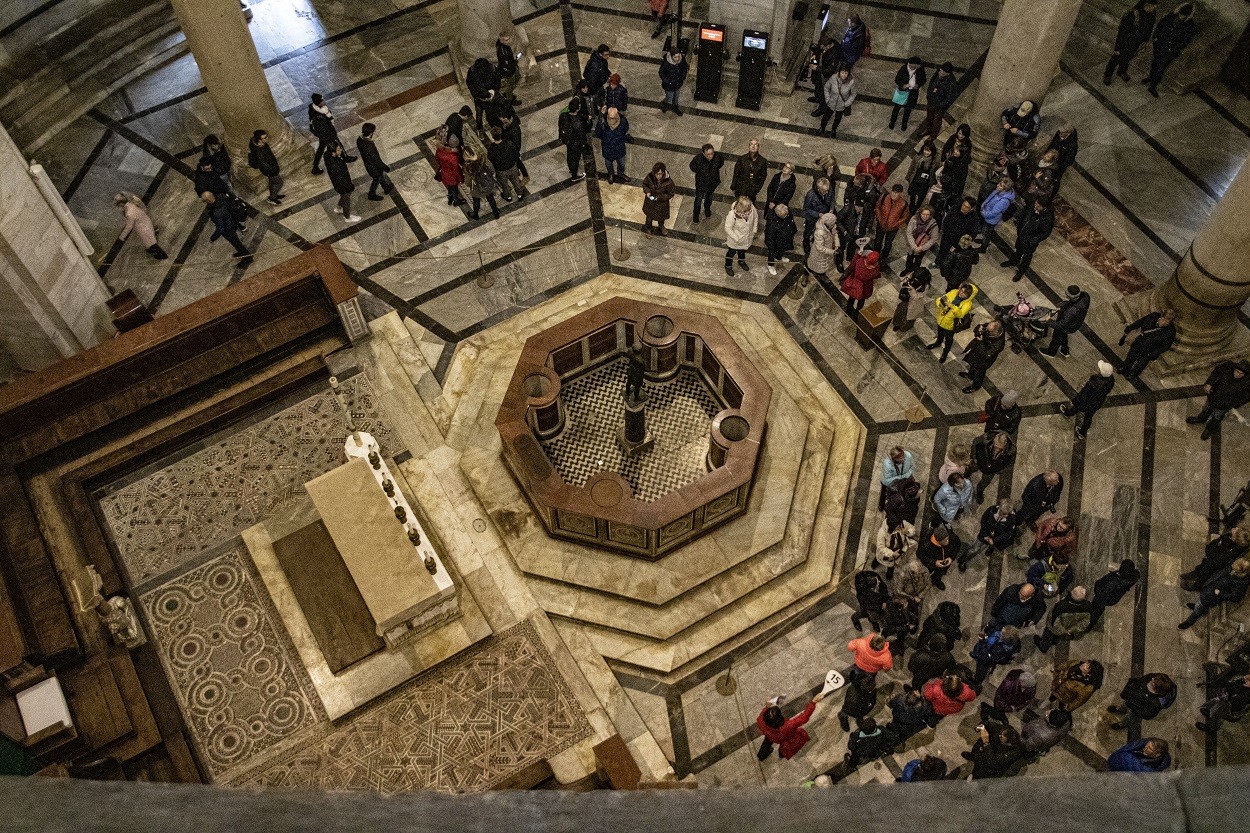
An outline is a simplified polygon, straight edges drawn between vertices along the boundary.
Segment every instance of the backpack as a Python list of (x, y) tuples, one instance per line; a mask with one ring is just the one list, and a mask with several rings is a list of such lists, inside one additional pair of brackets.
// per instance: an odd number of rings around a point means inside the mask
[(1057, 634), (1067, 636), (1078, 636), (1085, 633), (1090, 627), (1091, 623), (1090, 613), (1083, 611), (1079, 612), (1071, 612), (1060, 614), (1050, 626), (1052, 631)]
[(566, 109), (559, 114), (558, 123), (558, 140), (563, 144), (568, 144), (569, 140), (569, 121), (574, 116)]
[(1002, 215), (1002, 220), (1005, 221), (1011, 220), (1017, 213), (1019, 206), (1019, 200), (1013, 199), (1005, 209)]
[(247, 204), (240, 198), (232, 195), (229, 199), (229, 207), (232, 215), (236, 223), (242, 224), (246, 221), (247, 215)]

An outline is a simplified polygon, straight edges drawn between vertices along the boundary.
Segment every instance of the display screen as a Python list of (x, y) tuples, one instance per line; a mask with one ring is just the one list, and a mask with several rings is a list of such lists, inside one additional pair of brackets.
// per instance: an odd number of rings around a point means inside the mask
[(765, 50), (767, 46), (767, 42), (766, 38), (748, 36), (744, 36), (743, 41), (743, 47)]
[(724, 36), (724, 32), (722, 31), (708, 28), (700, 28), (700, 39), (702, 40), (716, 42), (723, 42)]

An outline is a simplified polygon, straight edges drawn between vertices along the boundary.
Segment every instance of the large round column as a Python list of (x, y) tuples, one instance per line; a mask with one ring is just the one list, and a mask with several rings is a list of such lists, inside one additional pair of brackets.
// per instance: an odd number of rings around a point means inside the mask
[[(224, 127), (224, 139), (236, 160), (245, 157), (253, 130), (262, 129), (268, 132), (270, 146), (280, 159), (299, 143), (295, 133), (278, 110), (238, 0), (171, 0), (171, 4), (199, 70), (209, 97)], [(237, 164), (235, 170), (239, 173), (250, 171), (245, 165)]]
[(460, 35), (458, 43), (462, 56), (468, 58), (470, 63), (475, 59), (484, 57), (494, 61), (496, 53), (496, 42), (500, 34), (505, 32), (512, 34), (515, 30), (511, 15), (510, 3), (506, 0), (458, 0), (457, 4), (460, 18)]
[(1040, 105), (1056, 74), (1061, 56), (1071, 33), (1083, 0), (1005, 0), (980, 78), (969, 121), (973, 131), (972, 182), (984, 175), (1001, 148), (1001, 111), (1022, 100), (1032, 100)]
[(1177, 342), (1172, 352), (1176, 354), (1167, 364), (1176, 368), (1214, 361), (1245, 350), (1246, 333), (1237, 320), (1238, 312), (1250, 295), (1250, 165), (1243, 166), (1165, 285), (1154, 291), (1154, 308), (1169, 307), (1177, 311)]

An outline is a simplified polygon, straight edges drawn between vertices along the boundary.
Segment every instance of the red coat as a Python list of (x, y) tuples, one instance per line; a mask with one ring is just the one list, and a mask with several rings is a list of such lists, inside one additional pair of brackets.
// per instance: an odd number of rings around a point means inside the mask
[(935, 714), (939, 716), (947, 716), (956, 714), (963, 710), (965, 703), (975, 699), (976, 695), (966, 683), (962, 685), (962, 689), (956, 698), (949, 698), (942, 689), (942, 681), (939, 677), (926, 682), (922, 690), (923, 697), (931, 704)]
[(463, 181), (462, 169), (459, 151), (442, 145), (435, 153), (441, 176), (440, 183), (447, 187), (459, 186)]
[(764, 737), (779, 747), (779, 754), (782, 759), (789, 759), (799, 752), (811, 738), (802, 726), (811, 718), (816, 706), (816, 702), (809, 702), (805, 709), (799, 714), (788, 720), (780, 727), (775, 729), (767, 725), (764, 721), (764, 715), (767, 709), (762, 710), (757, 717), (757, 725)]
[(875, 281), (880, 275), (879, 265), (869, 263), (863, 255), (856, 255), (852, 261), (850, 267), (840, 283), (840, 288), (847, 296), (856, 300), (866, 300), (872, 296)]
[(865, 157), (857, 165), (855, 171), (856, 174), (866, 173), (873, 177), (879, 186), (884, 187), (889, 177), (889, 171), (887, 166), (884, 162)]

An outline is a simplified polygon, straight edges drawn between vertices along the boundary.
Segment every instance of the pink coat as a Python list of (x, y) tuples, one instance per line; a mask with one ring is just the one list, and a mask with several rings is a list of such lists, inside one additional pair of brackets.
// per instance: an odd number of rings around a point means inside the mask
[(134, 200), (128, 200), (121, 208), (125, 221), (125, 225), (119, 236), (123, 240), (127, 239), (133, 230), (144, 247), (149, 248), (157, 244), (156, 234), (154, 226), (142, 203)]

